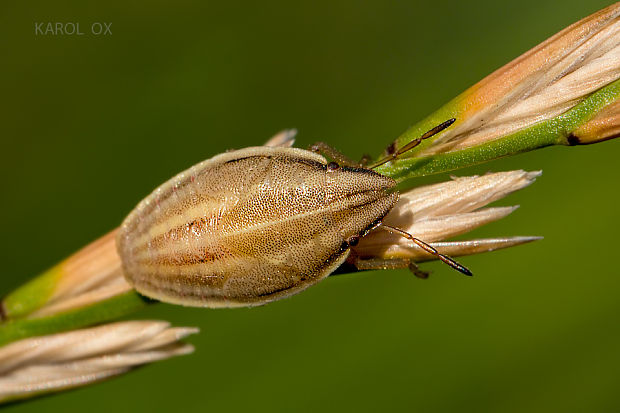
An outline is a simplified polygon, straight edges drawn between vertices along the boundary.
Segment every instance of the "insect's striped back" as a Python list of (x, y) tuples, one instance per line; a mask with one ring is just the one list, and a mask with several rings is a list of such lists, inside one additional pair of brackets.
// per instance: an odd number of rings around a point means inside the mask
[(171, 302), (189, 305), (214, 306), (250, 305), (261, 304), (303, 289), (329, 274), (345, 259), (348, 251), (344, 241), (350, 236), (361, 232), (391, 209), (398, 195), (386, 194), (385, 190), (393, 185), (393, 181), (373, 173), (361, 178), (362, 184), (354, 188), (348, 183), (352, 175), (368, 175), (364, 172), (339, 171), (335, 174), (327, 171), (325, 158), (299, 149), (250, 148), (221, 155), (197, 165), (159, 187), (130, 214), (122, 226), (118, 240), (124, 270), (129, 281), (145, 295)]

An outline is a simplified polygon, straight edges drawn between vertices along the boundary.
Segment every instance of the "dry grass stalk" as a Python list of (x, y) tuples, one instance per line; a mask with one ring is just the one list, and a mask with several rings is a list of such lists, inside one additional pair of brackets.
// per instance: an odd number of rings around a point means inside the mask
[(574, 107), (590, 94), (620, 78), (620, 3), (616, 3), (568, 27), (493, 73), (463, 93), (463, 113), (458, 117), (456, 125), (415, 156), (423, 156), (460, 150), (483, 144), (517, 132), (540, 122), (552, 119)]
[(20, 340), (0, 348), (0, 402), (78, 387), (124, 373), (138, 366), (179, 355), (190, 354), (194, 347), (179, 340), (199, 331), (195, 328), (174, 328), (166, 321), (128, 321), (108, 324), (100, 326), (51, 335)]
[(569, 136), (569, 141), (573, 140), (572, 144), (589, 144), (611, 139), (620, 136), (620, 101), (617, 101), (604, 109), (588, 122), (583, 125)]
[[(501, 219), (514, 211), (517, 207), (503, 207), (481, 208), (515, 191), (530, 185), (542, 173), (519, 171), (492, 173), (480, 176), (454, 178), (450, 181), (416, 188), (402, 194), (398, 203), (384, 220), (386, 224), (400, 228), (431, 244), (445, 254), (460, 256), (484, 252), (537, 240), (540, 237), (514, 237), (464, 241), (439, 242), (470, 231), (482, 225)], [(397, 258), (410, 259), (417, 262), (435, 258), (402, 237), (385, 231), (375, 231), (360, 240), (354, 250), (361, 258), (371, 258), (392, 259)]]

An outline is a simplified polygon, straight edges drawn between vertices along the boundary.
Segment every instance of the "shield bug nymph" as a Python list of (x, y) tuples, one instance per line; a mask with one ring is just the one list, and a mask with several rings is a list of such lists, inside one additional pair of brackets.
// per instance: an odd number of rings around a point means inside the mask
[[(116, 240), (126, 280), (142, 294), (166, 302), (191, 306), (214, 307), (234, 307), (259, 305), (295, 294), (327, 277), (349, 257), (351, 248), (370, 231), (387, 230), (403, 236), (462, 273), (472, 275), (467, 269), (422, 241), (399, 229), (382, 224), (383, 219), (399, 199), (394, 180), (372, 170), (376, 167), (396, 158), (452, 124), (452, 118), (372, 165), (353, 162), (324, 143), (317, 143), (309, 150), (279, 147), (252, 147), (220, 154), (181, 173), (159, 187), (136, 207), (123, 222)], [(331, 158), (330, 163), (320, 152)]]

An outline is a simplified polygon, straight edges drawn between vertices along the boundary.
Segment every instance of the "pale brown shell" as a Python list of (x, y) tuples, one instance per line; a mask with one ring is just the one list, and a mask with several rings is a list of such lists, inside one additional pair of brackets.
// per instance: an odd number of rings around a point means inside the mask
[(142, 294), (162, 301), (190, 306), (225, 307), (259, 305), (294, 294), (316, 283), (330, 274), (347, 258), (349, 251), (347, 240), (353, 235), (363, 235), (386, 215), (398, 200), (398, 193), (390, 190), (396, 185), (393, 180), (368, 170), (351, 168), (328, 168), (325, 158), (312, 152), (294, 148), (255, 147), (225, 153), (196, 165), (163, 184), (137, 206), (124, 221), (118, 235), (117, 242), (125, 277)]

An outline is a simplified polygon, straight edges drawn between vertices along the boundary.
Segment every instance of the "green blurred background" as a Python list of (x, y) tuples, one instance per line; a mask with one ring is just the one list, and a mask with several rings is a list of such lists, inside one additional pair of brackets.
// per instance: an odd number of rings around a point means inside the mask
[[(377, 153), (409, 126), (487, 74), (573, 22), (609, 4), (609, 0), (580, 0), (351, 2), (344, 0), (293, 2), (277, 0), (259, 2), (151, 2), (9, 1), (0, 4), (1, 81), (0, 117), (3, 233), (1, 292), (8, 291), (117, 225), (140, 199), (173, 174), (226, 149), (260, 144), (281, 128), (298, 127), (298, 147), (323, 139), (356, 158), (364, 152)], [(545, 170), (536, 184), (502, 201), (502, 205), (522, 204), (522, 208), (507, 219), (475, 231), (471, 236), (545, 235), (542, 242), (461, 260), (477, 274), (469, 279), (435, 262), (424, 266), (435, 274), (427, 281), (417, 279), (405, 271), (386, 271), (334, 277), (295, 297), (256, 309), (208, 310), (156, 305), (135, 317), (171, 320), (176, 325), (200, 326), (202, 333), (189, 339), (198, 349), (193, 355), (158, 363), (106, 383), (10, 407), (14, 411), (102, 412), (195, 410), (214, 411), (367, 411), (407, 409), (419, 411), (620, 411), (620, 358), (618, 240), (619, 140), (586, 147), (545, 149), (458, 172), (466, 174), (523, 168)], [(84, 36), (35, 36), (35, 22), (79, 22)], [(88, 33), (91, 22), (111, 22), (112, 36), (93, 36)]]

